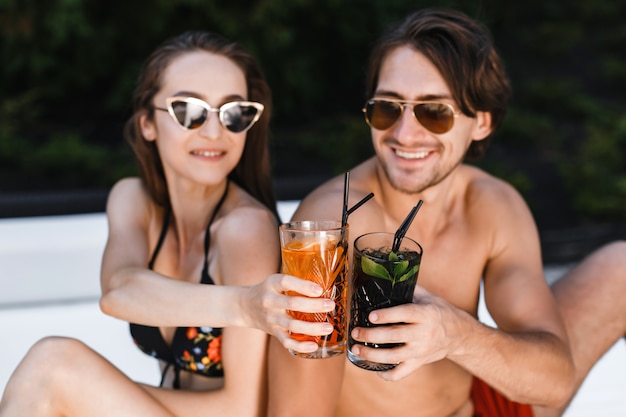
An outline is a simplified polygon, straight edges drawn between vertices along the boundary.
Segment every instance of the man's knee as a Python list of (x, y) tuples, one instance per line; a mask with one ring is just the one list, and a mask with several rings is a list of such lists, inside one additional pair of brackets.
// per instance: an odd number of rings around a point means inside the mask
[(595, 251), (583, 262), (589, 263), (589, 268), (593, 268), (594, 273), (605, 279), (619, 281), (612, 285), (617, 285), (621, 282), (626, 288), (626, 241), (620, 240), (606, 244)]
[(598, 253), (602, 256), (608, 258), (610, 261), (622, 264), (626, 264), (626, 240), (619, 240), (607, 244), (597, 250)]
[(598, 248), (592, 252), (576, 267), (571, 271), (572, 273), (566, 274), (566, 278), (570, 275), (578, 277), (591, 275), (595, 280), (599, 281), (603, 279), (609, 279), (613, 276), (619, 277), (624, 276), (624, 282), (626, 282), (626, 274), (623, 272), (626, 271), (626, 241), (622, 240), (618, 240), (606, 244)]

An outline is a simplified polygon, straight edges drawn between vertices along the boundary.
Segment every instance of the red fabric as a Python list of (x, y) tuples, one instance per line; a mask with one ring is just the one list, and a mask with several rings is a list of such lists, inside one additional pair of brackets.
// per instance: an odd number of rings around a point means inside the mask
[(474, 405), (474, 417), (533, 417), (533, 412), (530, 405), (517, 403), (509, 400), (486, 384), (478, 378), (474, 378), (471, 391), (471, 398)]

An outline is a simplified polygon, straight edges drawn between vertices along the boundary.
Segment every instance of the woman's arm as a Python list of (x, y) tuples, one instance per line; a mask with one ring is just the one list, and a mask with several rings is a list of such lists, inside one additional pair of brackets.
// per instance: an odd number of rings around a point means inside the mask
[(108, 230), (109, 234), (102, 261), (101, 278), (102, 297), (100, 303), (102, 309), (105, 313), (127, 321), (156, 326), (198, 326), (208, 324), (217, 327), (231, 325), (238, 318), (233, 312), (233, 307), (244, 292), (244, 288), (236, 287), (211, 287), (174, 279), (147, 269), (150, 249), (150, 236), (155, 244), (163, 214), (158, 215), (160, 208), (151, 202), (138, 179), (126, 179), (117, 183), (110, 192), (107, 207)]
[[(127, 321), (156, 326), (173, 326), (254, 327), (276, 336), (285, 347), (309, 352), (317, 347), (311, 342), (298, 342), (288, 336), (287, 330), (314, 335), (329, 334), (328, 323), (311, 323), (292, 319), (285, 310), (296, 310), (306, 312), (320, 312), (332, 310), (333, 306), (331, 300), (308, 298), (321, 295), (321, 288), (307, 281), (276, 273), (278, 267), (267, 273), (266, 278), (255, 285), (235, 284), (237, 277), (230, 277), (232, 285), (207, 286), (172, 279), (147, 268), (150, 249), (148, 234), (159, 234), (161, 224), (149, 230), (158, 209), (150, 200), (138, 179), (124, 179), (115, 185), (110, 193), (107, 208), (109, 234), (102, 262), (101, 279), (102, 296), (100, 304), (104, 313)], [(304, 297), (289, 297), (282, 293), (288, 290), (300, 292)], [(274, 239), (278, 239), (278, 232), (275, 227), (264, 232)], [(237, 246), (232, 254), (241, 254), (241, 246)], [(240, 231), (245, 230), (240, 220), (237, 225)]]

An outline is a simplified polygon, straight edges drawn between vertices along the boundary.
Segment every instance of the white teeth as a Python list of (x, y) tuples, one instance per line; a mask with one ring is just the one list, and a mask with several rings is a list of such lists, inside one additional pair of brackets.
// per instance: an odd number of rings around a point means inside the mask
[(406, 159), (422, 159), (428, 156), (429, 152), (425, 151), (417, 152), (408, 152), (402, 151), (395, 149), (395, 153), (399, 156)]
[(212, 151), (192, 151), (192, 154), (205, 157), (214, 157), (219, 156), (223, 153), (222, 152)]

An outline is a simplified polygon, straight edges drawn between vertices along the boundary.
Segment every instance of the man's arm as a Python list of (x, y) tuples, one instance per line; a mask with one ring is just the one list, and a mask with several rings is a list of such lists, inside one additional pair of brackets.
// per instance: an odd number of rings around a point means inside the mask
[(359, 356), (375, 361), (388, 363), (402, 362), (397, 368), (381, 375), (387, 380), (399, 380), (425, 364), (446, 358), (458, 364), (513, 400), (525, 403), (549, 405), (559, 405), (569, 397), (573, 379), (573, 364), (568, 346), (566, 333), (555, 302), (543, 275), (538, 235), (532, 216), (520, 196), (511, 189), (504, 187), (498, 191), (496, 201), (489, 201), (489, 215), (469, 216), (477, 230), (489, 230), (487, 235), (477, 232), (474, 236), (490, 237), (484, 274), (486, 304), (499, 329), (494, 329), (480, 323), (469, 313), (418, 286), (412, 304), (378, 310), (369, 319), (378, 324), (393, 324), (389, 326), (359, 330), (356, 339), (376, 343), (401, 342), (404, 346), (393, 349), (373, 349), (360, 347)]
[(501, 232), (495, 234), (493, 255), (486, 267), (484, 281), (485, 303), (498, 327), (497, 331), (483, 326), (471, 333), (464, 350), (452, 358), (476, 375), (516, 401), (544, 405), (559, 405), (568, 399), (573, 382), (574, 368), (566, 332), (555, 301), (543, 273), (538, 232), (527, 206), (516, 192), (510, 192), (506, 197), (505, 209), (497, 213), (499, 220), (496, 225)]

